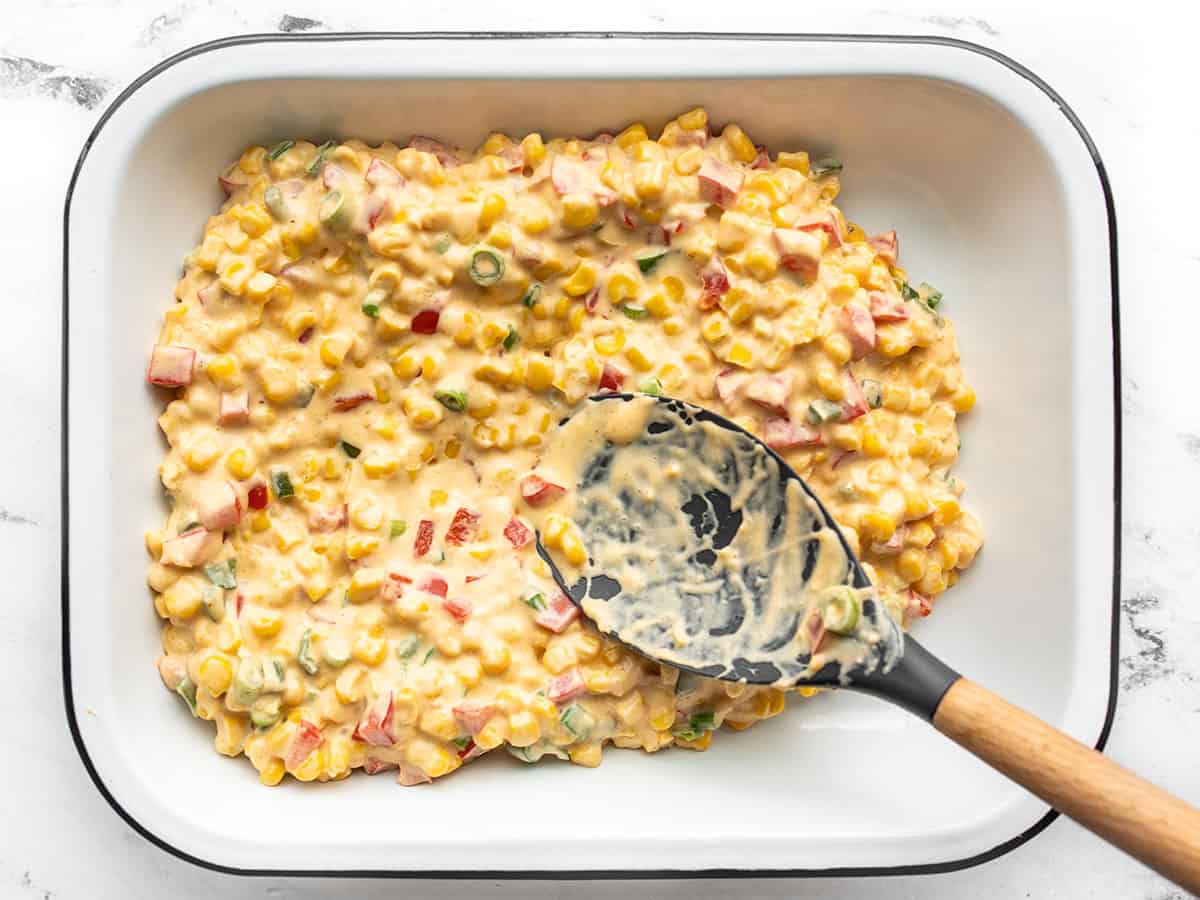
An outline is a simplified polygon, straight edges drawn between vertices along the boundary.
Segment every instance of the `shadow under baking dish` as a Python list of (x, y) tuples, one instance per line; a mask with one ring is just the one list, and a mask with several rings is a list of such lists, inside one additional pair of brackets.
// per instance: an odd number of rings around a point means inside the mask
[(963, 429), (966, 501), (983, 519), (988, 541), (975, 566), (921, 627), (922, 639), (952, 664), (1093, 746), (1104, 745), (1115, 704), (1120, 501), (1119, 361), (1115, 216), (1103, 164), (1077, 117), (1039, 77), (992, 50), (943, 38), (686, 34), (498, 34), (251, 35), (201, 45), (169, 59), (135, 81), (105, 112), (84, 147), (67, 195), (64, 232), (63, 559), (63, 664), (67, 715), (79, 754), (102, 795), (133, 828), (160, 847), (199, 865), (240, 874), (535, 878), (852, 875), (939, 872), (978, 864), (1016, 847), (1043, 829), (1055, 814), (917, 722), (860, 696), (825, 696), (741, 735), (721, 735), (707, 754), (611, 752), (598, 770), (485, 758), (435, 786), (408, 792), (362, 776), (332, 785), (260, 788), (249, 764), (221, 759), (211, 749), (211, 725), (188, 720), (154, 674), (159, 629), (147, 602), (139, 533), (162, 516), (154, 401), (143, 388), (144, 359), (183, 256), (220, 200), (213, 178), (246, 145), (285, 137), (399, 139), (417, 131), (472, 146), (492, 130), (586, 135), (640, 118), (652, 124), (701, 103), (716, 122), (736, 121), (771, 148), (836, 152), (847, 165), (841, 207), (870, 230), (899, 229), (906, 269), (942, 287), (981, 404)]

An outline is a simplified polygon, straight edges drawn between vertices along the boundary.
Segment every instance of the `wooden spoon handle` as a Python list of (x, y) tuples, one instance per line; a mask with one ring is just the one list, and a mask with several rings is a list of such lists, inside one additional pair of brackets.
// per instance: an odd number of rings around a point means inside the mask
[(1127, 770), (964, 677), (950, 686), (937, 708), (932, 722), (939, 731), (1066, 815), (1191, 892), (1200, 895), (1200, 811)]

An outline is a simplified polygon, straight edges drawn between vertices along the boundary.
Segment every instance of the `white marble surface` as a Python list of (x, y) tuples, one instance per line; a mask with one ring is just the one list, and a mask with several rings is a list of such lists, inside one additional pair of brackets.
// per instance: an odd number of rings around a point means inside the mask
[[(1192, 511), (1200, 488), (1200, 419), (1189, 362), (1196, 357), (1200, 249), (1192, 225), (1200, 200), (1195, 173), (1200, 120), (1195, 113), (1196, 52), (1191, 32), (1199, 15), (1162, 0), (1105, 9), (1105, 3), (908, 0), (799, 4), (609, 0), (605, 4), (515, 3), (433, 0), (420, 3), (317, 0), (44, 0), (22, 3), (0, 0), (0, 296), (6, 324), (0, 367), (11, 428), (0, 448), (0, 568), (6, 573), (0, 615), (0, 898), (324, 897), (347, 888), (328, 881), (235, 878), (195, 868), (154, 848), (125, 826), (94, 790), (66, 733), (60, 676), (58, 485), (61, 213), (66, 182), (84, 138), (115, 92), (147, 68), (188, 45), (230, 34), (284, 30), (569, 29), (805, 31), (944, 34), (992, 46), (1033, 68), (1061, 92), (1091, 130), (1111, 174), (1118, 209), (1123, 317), (1125, 448), (1124, 568), (1120, 698), (1109, 754), (1194, 802), (1200, 802), (1199, 614), (1191, 595), (1200, 562), (1200, 525)], [(699, 896), (871, 898), (1133, 897), (1166, 900), (1186, 895), (1061, 819), (1030, 843), (984, 866), (953, 874), (892, 879), (558, 885), (475, 882), (354, 882), (348, 888), (363, 897), (416, 896)]]

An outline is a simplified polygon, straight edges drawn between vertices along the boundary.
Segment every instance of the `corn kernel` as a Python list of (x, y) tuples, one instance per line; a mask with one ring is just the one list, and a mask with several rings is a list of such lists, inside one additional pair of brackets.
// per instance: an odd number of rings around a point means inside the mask
[(526, 166), (531, 167), (536, 167), (544, 160), (546, 151), (543, 140), (540, 134), (536, 133), (531, 133), (522, 140), (521, 145), (524, 155), (524, 161)]
[(252, 476), (256, 470), (255, 459), (245, 447), (238, 447), (231, 451), (225, 458), (225, 469), (230, 475), (239, 480), (244, 480)]
[(607, 291), (609, 299), (615, 303), (619, 303), (624, 300), (637, 298), (638, 292), (638, 283), (630, 274), (623, 272), (617, 272), (608, 279)]
[(799, 151), (801, 152), (778, 152), (776, 159), (776, 163), (778, 167), (798, 171), (807, 176), (810, 170), (809, 156), (807, 152)]
[(509, 718), (509, 743), (517, 747), (524, 747), (529, 746), (536, 742), (541, 735), (541, 729), (533, 714), (525, 710), (521, 710), (512, 714)]
[(659, 197), (665, 189), (668, 181), (669, 171), (667, 163), (663, 161), (653, 160), (637, 163), (634, 168), (633, 181), (634, 189), (639, 198), (648, 199)]
[(240, 369), (236, 357), (226, 354), (222, 354), (211, 358), (205, 367), (205, 371), (213, 382), (224, 389), (231, 389), (240, 385), (242, 381)]
[(624, 355), (637, 370), (643, 372), (649, 372), (653, 367), (653, 363), (641, 348), (635, 345), (630, 345), (625, 348)]
[(580, 263), (572, 274), (563, 284), (563, 290), (572, 297), (580, 297), (586, 295), (594, 288), (596, 279), (596, 269), (589, 263), (585, 261)]
[(276, 636), (282, 628), (282, 619), (278, 614), (270, 612), (261, 612), (249, 617), (249, 628), (257, 635), (262, 638), (268, 638)]
[(345, 547), (346, 556), (352, 560), (361, 559), (376, 551), (380, 545), (379, 538), (371, 536), (354, 536), (347, 539)]
[(691, 175), (696, 173), (702, 165), (704, 154), (702, 148), (692, 145), (676, 156), (673, 162), (673, 166), (676, 172), (681, 175)]
[(220, 446), (213, 436), (209, 434), (202, 434), (191, 443), (184, 455), (188, 468), (197, 473), (207, 471), (220, 454)]
[(582, 193), (571, 193), (563, 196), (563, 223), (569, 227), (578, 229), (587, 228), (595, 221), (598, 209), (594, 196)]
[(199, 682), (213, 697), (220, 697), (228, 688), (232, 679), (232, 667), (230, 663), (225, 657), (210, 653), (200, 664), (198, 672)]
[(645, 125), (641, 123), (634, 123), (626, 128), (614, 138), (614, 143), (622, 149), (627, 151), (644, 141), (648, 141), (648, 133)]
[(387, 655), (387, 641), (382, 638), (364, 635), (357, 638), (352, 645), (352, 657), (367, 666), (373, 667), (379, 665)]
[(701, 326), (701, 334), (708, 343), (717, 343), (729, 335), (730, 331), (730, 323), (725, 316), (717, 312), (711, 312), (704, 320)]
[(593, 340), (593, 345), (596, 352), (602, 355), (609, 356), (621, 351), (625, 345), (625, 334), (623, 328), (616, 328), (615, 330), (606, 334), (597, 335)]
[(320, 357), (323, 363), (333, 368), (339, 367), (345, 358), (353, 342), (353, 338), (348, 334), (343, 333), (329, 336), (322, 341), (320, 347)]
[(735, 124), (731, 124), (726, 126), (722, 133), (722, 137), (729, 147), (735, 160), (746, 163), (753, 162), (757, 156), (757, 150), (753, 143), (740, 127)]
[(871, 510), (862, 515), (857, 526), (857, 530), (864, 538), (882, 543), (888, 541), (894, 533), (896, 528), (896, 520), (886, 513), (878, 510)]
[(976, 397), (975, 392), (971, 387), (964, 384), (959, 387), (952, 397), (951, 402), (956, 412), (961, 413), (965, 413), (972, 409), (976, 402)]
[(778, 257), (766, 248), (756, 247), (748, 251), (743, 260), (747, 270), (755, 279), (761, 282), (767, 282), (776, 275), (778, 264)]
[(263, 785), (270, 786), (276, 786), (281, 782), (286, 772), (285, 766), (282, 759), (276, 758), (272, 758), (263, 768), (259, 774), (260, 781)]
[(754, 355), (752, 351), (741, 342), (734, 342), (726, 355), (726, 361), (743, 368), (748, 368), (752, 367), (754, 360)]

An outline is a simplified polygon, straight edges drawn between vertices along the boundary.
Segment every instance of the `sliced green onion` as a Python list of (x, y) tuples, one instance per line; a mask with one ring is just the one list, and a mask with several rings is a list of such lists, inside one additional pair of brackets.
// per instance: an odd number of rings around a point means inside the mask
[(424, 657), (422, 661), (422, 665), (427, 664), (433, 656), (435, 651), (435, 647), (430, 647)]
[(531, 285), (522, 299), (522, 304), (528, 308), (532, 307), (540, 296), (542, 289), (542, 285), (536, 282)]
[(318, 147), (316, 156), (310, 163), (306, 169), (306, 174), (310, 176), (315, 176), (319, 174), (322, 166), (326, 158), (337, 147), (337, 142), (332, 140), (324, 143)]
[(338, 636), (332, 636), (324, 642), (322, 655), (325, 662), (332, 667), (340, 668), (348, 664), (350, 660), (350, 649), (346, 640)]
[(521, 747), (515, 747), (509, 744), (504, 744), (506, 751), (516, 758), (523, 762), (531, 764), (536, 762), (537, 760), (531, 757), (527, 748)]
[(381, 288), (377, 288), (370, 290), (365, 296), (361, 308), (366, 315), (373, 318), (378, 317), (381, 305), (388, 299), (388, 291)]
[(349, 458), (354, 459), (358, 457), (361, 453), (362, 449), (344, 440), (340, 440), (339, 445), (342, 450)]
[(299, 408), (305, 408), (310, 404), (315, 392), (315, 386), (310, 383), (305, 383), (299, 387), (297, 393), (293, 399), (293, 405)]
[(376, 304), (364, 301), (361, 307), (362, 312), (369, 317), (373, 318), (377, 318), (379, 314), (379, 306)]
[(636, 263), (641, 273), (646, 274), (652, 272), (661, 261), (667, 256), (670, 251), (666, 250), (656, 250), (636, 257)]
[(312, 652), (312, 633), (311, 629), (306, 629), (301, 637), (297, 653), (297, 662), (306, 673), (310, 675), (316, 675), (319, 669), (319, 665)]
[(261, 662), (257, 658), (248, 657), (241, 660), (239, 664), (233, 680), (233, 688), (236, 698), (246, 704), (250, 704), (262, 690), (264, 685), (264, 676)]
[(857, 592), (848, 586), (838, 585), (827, 589), (821, 599), (819, 609), (825, 629), (838, 635), (849, 635), (854, 633), (859, 623), (861, 608), (861, 601)]
[(917, 292), (918, 297), (930, 310), (936, 311), (943, 298), (942, 292), (926, 282), (922, 282), (918, 287)]
[(202, 593), (202, 606), (206, 616), (214, 622), (222, 622), (225, 616), (225, 595), (222, 589), (212, 584), (203, 586)]
[(419, 639), (414, 635), (410, 635), (396, 645), (395, 652), (399, 659), (406, 660), (411, 659), (417, 650), (419, 645)]
[(175, 688), (176, 694), (182, 699), (194, 717), (196, 714), (196, 687), (189, 677), (185, 675)]
[(833, 157), (825, 157), (810, 164), (810, 175), (817, 178), (821, 178), (831, 174), (835, 174), (843, 171), (843, 165), (841, 161)]
[(440, 255), (446, 253), (450, 248), (452, 241), (450, 236), (446, 234), (442, 234), (437, 237), (431, 245), (431, 249)]
[(883, 396), (883, 384), (877, 380), (871, 379), (864, 379), (861, 384), (863, 394), (870, 408), (877, 409), (882, 406)]
[(459, 750), (465, 749), (472, 740), (470, 736), (461, 736), (453, 739), (452, 742)]
[(643, 318), (647, 315), (647, 311), (645, 307), (640, 305), (627, 303), (622, 306), (622, 310), (627, 317), (631, 319), (639, 319)]
[(842, 413), (842, 408), (840, 404), (823, 398), (813, 401), (810, 405), (807, 412), (807, 419), (814, 424), (822, 424), (827, 422), (840, 420)]
[(272, 161), (276, 160), (294, 146), (295, 142), (292, 140), (283, 140), (272, 147), (266, 154), (266, 159)]
[(392, 539), (402, 536), (407, 530), (407, 524), (405, 520), (393, 519), (390, 522), (389, 536)]
[(281, 660), (269, 657), (263, 659), (262, 666), (264, 677), (263, 693), (272, 693), (281, 692), (284, 688), (283, 680), (286, 669)]
[(443, 390), (439, 390), (434, 393), (435, 399), (439, 402), (447, 409), (456, 412), (461, 412), (465, 411), (467, 403), (467, 396), (465, 391)]
[(320, 204), (319, 211), (319, 221), (330, 229), (335, 231), (343, 229), (349, 225), (352, 216), (350, 200), (340, 191), (336, 190), (327, 193)]
[(590, 733), (595, 724), (594, 718), (578, 703), (572, 703), (560, 713), (560, 724), (577, 739), (585, 739)]
[(506, 352), (512, 350), (520, 341), (520, 335), (514, 326), (509, 325), (507, 333), (502, 343), (503, 348)]
[(277, 696), (259, 697), (251, 707), (250, 716), (252, 724), (258, 729), (263, 730), (271, 727), (279, 721), (281, 714), (281, 698)]
[(505, 271), (505, 262), (498, 252), (486, 247), (480, 247), (473, 251), (469, 264), (468, 273), (472, 281), (478, 285), (484, 287), (493, 285), (500, 281)]
[(185, 534), (190, 531), (199, 527), (202, 524), (198, 521), (193, 520), (186, 523), (176, 532), (179, 535)]
[(285, 220), (288, 216), (288, 208), (281, 191), (277, 186), (272, 185), (265, 190), (264, 195), (264, 202), (267, 208), (274, 218), (278, 220)]
[(715, 717), (713, 712), (692, 713), (689, 720), (689, 726), (691, 730), (700, 732), (712, 730), (715, 726)]
[(660, 381), (656, 378), (651, 378), (639, 384), (639, 391), (644, 394), (657, 397), (662, 396), (663, 388)]
[(527, 598), (525, 602), (528, 606), (537, 611), (542, 611), (546, 609), (546, 604), (544, 594), (538, 592)]
[(898, 283), (902, 298), (907, 301), (918, 301), (920, 298), (919, 294), (905, 281), (901, 281)]
[(237, 563), (236, 558), (230, 558), (223, 561), (210, 563), (204, 566), (203, 571), (212, 584), (223, 589), (232, 589), (237, 587), (236, 569)]
[(284, 469), (273, 469), (270, 474), (272, 486), (275, 494), (278, 499), (285, 499), (295, 496), (295, 492), (288, 472)]

